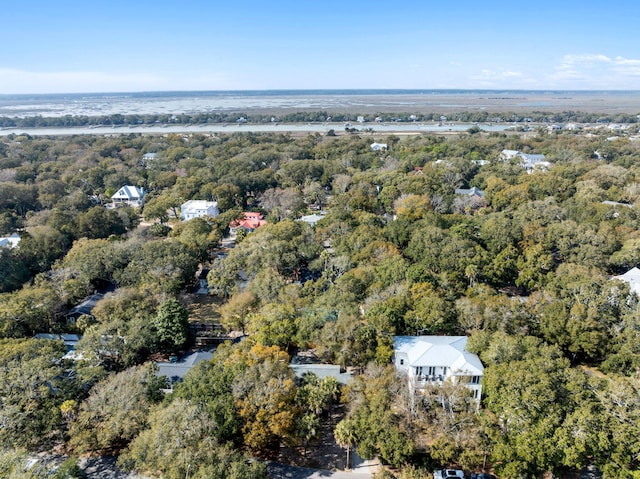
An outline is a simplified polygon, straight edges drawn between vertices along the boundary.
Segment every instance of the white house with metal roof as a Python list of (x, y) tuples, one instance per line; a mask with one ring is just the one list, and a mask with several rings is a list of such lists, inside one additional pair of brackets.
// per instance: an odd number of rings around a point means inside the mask
[(189, 200), (181, 205), (181, 218), (184, 222), (194, 218), (207, 216), (212, 217), (218, 216), (219, 210), (216, 201), (194, 200)]
[(398, 371), (405, 372), (418, 389), (423, 389), (428, 384), (441, 384), (445, 381), (450, 380), (455, 382), (464, 381), (467, 387), (472, 390), (474, 399), (479, 401), (482, 393), (482, 379), (484, 368), (478, 356), (466, 350), (467, 336), (395, 336), (393, 340), (394, 350), (394, 366)]
[(131, 206), (135, 207), (139, 207), (143, 205), (145, 192), (143, 188), (137, 187), (138, 186), (124, 185), (113, 195), (111, 197), (113, 204), (117, 206), (122, 204)]
[(499, 159), (503, 161), (507, 161), (513, 158), (518, 158), (522, 167), (530, 173), (535, 170), (544, 171), (548, 170), (552, 165), (552, 163), (548, 162), (544, 154), (530, 154), (521, 152), (518, 150), (511, 150), (505, 149), (499, 154)]
[(630, 290), (634, 292), (640, 296), (640, 268), (634, 267), (622, 275), (614, 276), (610, 279), (615, 279), (623, 281), (629, 284)]
[(7, 237), (0, 237), (0, 247), (14, 248), (18, 245), (21, 239), (20, 235), (17, 233), (13, 233), (13, 234)]
[(388, 148), (388, 144), (384, 143), (379, 143), (375, 142), (371, 144), (370, 147), (372, 151), (380, 151), (387, 150)]

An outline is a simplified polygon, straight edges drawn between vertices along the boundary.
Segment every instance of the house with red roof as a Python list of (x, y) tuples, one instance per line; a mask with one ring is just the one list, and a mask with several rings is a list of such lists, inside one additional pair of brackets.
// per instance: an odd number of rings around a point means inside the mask
[(262, 214), (258, 212), (243, 212), (244, 218), (235, 220), (230, 223), (229, 227), (232, 234), (236, 234), (241, 228), (248, 232), (252, 232), (263, 225), (267, 224), (267, 221), (262, 218), (264, 218)]

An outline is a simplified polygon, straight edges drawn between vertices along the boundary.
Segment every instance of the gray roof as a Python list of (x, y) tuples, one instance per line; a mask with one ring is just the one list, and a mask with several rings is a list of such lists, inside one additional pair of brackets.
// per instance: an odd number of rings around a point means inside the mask
[(87, 298), (82, 302), (71, 309), (65, 316), (73, 316), (90, 315), (97, 302), (101, 300), (105, 295), (101, 293), (97, 293), (92, 295)]
[(477, 187), (473, 187), (469, 189), (456, 189), (454, 194), (473, 196), (483, 197), (484, 196), (484, 192), (478, 188)]
[(213, 356), (213, 351), (196, 351), (184, 357), (179, 361), (174, 363), (170, 362), (156, 362), (158, 369), (157, 376), (166, 376), (170, 382), (174, 382), (182, 380), (192, 367), (202, 361), (210, 361)]
[(290, 368), (294, 371), (295, 376), (300, 379), (307, 373), (314, 373), (320, 380), (330, 376), (336, 378), (340, 384), (348, 384), (353, 379), (353, 375), (347, 372), (343, 373), (339, 365), (325, 364), (290, 364)]
[(79, 335), (73, 334), (60, 334), (42, 333), (38, 333), (34, 335), (34, 339), (57, 340), (63, 341), (66, 347), (67, 353), (64, 358), (69, 357), (69, 353), (76, 350), (75, 349), (81, 338)]

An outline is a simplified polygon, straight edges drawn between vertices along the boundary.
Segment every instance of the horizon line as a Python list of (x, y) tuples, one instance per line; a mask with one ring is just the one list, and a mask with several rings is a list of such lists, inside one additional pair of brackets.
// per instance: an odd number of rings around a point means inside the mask
[(364, 94), (389, 93), (394, 92), (399, 94), (406, 93), (444, 92), (505, 92), (556, 93), (640, 93), (640, 89), (557, 89), (549, 88), (545, 89), (505, 88), (279, 88), (277, 89), (225, 89), (203, 90), (198, 89), (190, 90), (139, 90), (72, 92), (41, 92), (19, 93), (0, 93), (0, 97), (23, 97), (46, 96), (81, 95), (117, 95), (140, 94), (165, 94), (169, 93), (194, 94), (219, 93), (268, 93), (277, 94), (290, 93), (294, 94), (298, 93), (305, 94), (311, 93), (320, 94), (333, 94), (337, 93), (346, 94)]

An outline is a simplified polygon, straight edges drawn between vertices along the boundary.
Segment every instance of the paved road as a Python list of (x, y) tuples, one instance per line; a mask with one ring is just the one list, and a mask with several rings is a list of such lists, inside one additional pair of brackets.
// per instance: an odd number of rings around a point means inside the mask
[(267, 466), (269, 479), (367, 479), (371, 478), (371, 474), (367, 472), (332, 471), (319, 469), (312, 469), (286, 465), (278, 463), (269, 463)]

